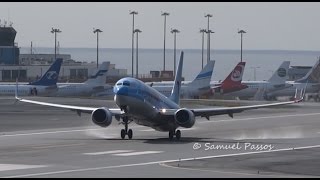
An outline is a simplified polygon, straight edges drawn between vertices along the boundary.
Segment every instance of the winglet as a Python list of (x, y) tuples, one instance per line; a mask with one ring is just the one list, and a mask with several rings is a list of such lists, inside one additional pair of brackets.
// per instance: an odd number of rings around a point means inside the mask
[(16, 78), (16, 82), (15, 95), (15, 100), (16, 98), (15, 104), (20, 98), (18, 96), (18, 78)]

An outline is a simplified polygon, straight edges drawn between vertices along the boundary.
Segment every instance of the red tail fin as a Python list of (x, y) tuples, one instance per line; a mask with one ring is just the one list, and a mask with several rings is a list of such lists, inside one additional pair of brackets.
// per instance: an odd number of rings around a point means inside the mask
[(243, 62), (239, 62), (237, 65), (224, 81), (222, 82), (221, 87), (222, 93), (226, 93), (240, 90), (246, 88), (248, 86), (241, 84), (242, 78), (244, 72), (245, 64), (247, 63)]

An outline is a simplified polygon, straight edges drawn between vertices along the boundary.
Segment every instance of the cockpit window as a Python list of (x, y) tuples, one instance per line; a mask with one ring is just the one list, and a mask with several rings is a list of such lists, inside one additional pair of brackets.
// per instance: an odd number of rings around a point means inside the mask
[(122, 82), (116, 84), (117, 86), (121, 86), (122, 84)]
[(123, 84), (125, 86), (130, 86), (130, 82), (126, 81), (124, 81)]

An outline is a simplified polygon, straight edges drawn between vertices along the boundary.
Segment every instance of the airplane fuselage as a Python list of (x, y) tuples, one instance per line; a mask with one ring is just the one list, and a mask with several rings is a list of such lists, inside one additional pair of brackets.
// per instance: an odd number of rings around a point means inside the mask
[(139, 80), (131, 78), (124, 78), (119, 80), (114, 87), (115, 99), (116, 104), (122, 109), (126, 109), (129, 116), (138, 124), (151, 127), (159, 131), (168, 131), (171, 129), (175, 129), (179, 126), (175, 122), (173, 116), (166, 117), (160, 114), (160, 109), (178, 109), (180, 106), (173, 102), (167, 97), (161, 93)]

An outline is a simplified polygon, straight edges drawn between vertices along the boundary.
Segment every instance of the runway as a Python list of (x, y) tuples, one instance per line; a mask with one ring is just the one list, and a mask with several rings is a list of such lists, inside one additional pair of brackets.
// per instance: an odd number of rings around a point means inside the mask
[[(76, 177), (80, 178), (89, 177), (121, 177), (125, 178), (136, 177), (272, 177), (315, 177), (320, 176), (318, 169), (320, 165), (320, 129), (319, 110), (320, 104), (307, 102), (280, 107), (247, 111), (234, 115), (233, 119), (226, 115), (211, 117), (210, 122), (203, 118), (198, 118), (194, 127), (190, 129), (182, 129), (182, 137), (180, 141), (168, 141), (168, 133), (155, 131), (147, 127), (137, 125), (133, 123), (128, 126), (133, 130), (133, 140), (121, 140), (120, 131), (123, 127), (114, 120), (111, 126), (104, 128), (94, 125), (91, 121), (90, 114), (83, 114), (79, 117), (75, 112), (56, 108), (46, 107), (19, 102), (15, 104), (15, 100), (11, 97), (0, 97), (0, 177)], [(112, 101), (88, 99), (58, 98), (45, 98), (38, 97), (34, 99), (57, 103), (98, 107), (116, 107)], [(190, 107), (198, 105), (189, 104)]]

